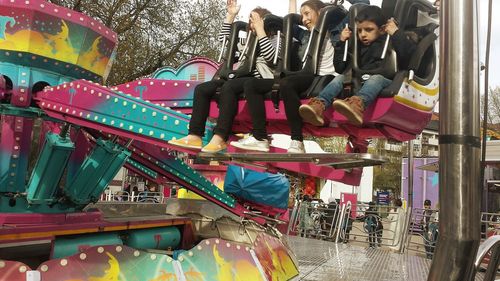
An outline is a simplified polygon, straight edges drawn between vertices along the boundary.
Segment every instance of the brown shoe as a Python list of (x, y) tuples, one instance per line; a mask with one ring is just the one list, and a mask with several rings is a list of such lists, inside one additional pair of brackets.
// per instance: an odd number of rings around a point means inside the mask
[(363, 102), (361, 98), (357, 96), (353, 96), (344, 100), (335, 100), (332, 104), (333, 108), (338, 112), (347, 118), (349, 122), (357, 126), (361, 126), (363, 123), (363, 117), (364, 107)]
[(299, 109), (299, 113), (302, 118), (304, 122), (309, 123), (315, 126), (323, 126), (324, 124), (323, 113), (325, 111), (325, 107), (324, 103), (320, 100), (316, 98), (311, 98), (308, 102), (308, 103), (300, 106)]

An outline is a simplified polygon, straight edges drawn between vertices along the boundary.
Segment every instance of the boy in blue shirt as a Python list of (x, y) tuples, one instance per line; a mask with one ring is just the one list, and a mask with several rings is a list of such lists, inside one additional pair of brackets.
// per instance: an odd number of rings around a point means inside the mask
[[(359, 65), (361, 69), (368, 70), (376, 69), (381, 66), (383, 62), (382, 55), (387, 34), (391, 35), (391, 42), (393, 47), (397, 54), (398, 60), (398, 66), (402, 69), (407, 67), (412, 54), (416, 48), (416, 43), (400, 30), (393, 19), (386, 20), (380, 7), (374, 6), (367, 6), (358, 13), (355, 19), (357, 26), (357, 32), (359, 43)], [(310, 99), (308, 103), (300, 106), (299, 111), (303, 121), (318, 126), (324, 125), (323, 114), (326, 107), (332, 105), (334, 109), (347, 118), (349, 122), (360, 127), (363, 123), (363, 115), (364, 109), (373, 103), (380, 92), (393, 81), (379, 74), (368, 76), (360, 90), (353, 96), (343, 100), (338, 99), (333, 101), (343, 90), (344, 75), (339, 75), (323, 89), (317, 97)], [(350, 61), (343, 59), (345, 44), (347, 40), (351, 37), (352, 33), (348, 27), (345, 27), (340, 36), (340, 40), (336, 43), (335, 48), (334, 62), (335, 68), (338, 73), (343, 73), (347, 67)]]

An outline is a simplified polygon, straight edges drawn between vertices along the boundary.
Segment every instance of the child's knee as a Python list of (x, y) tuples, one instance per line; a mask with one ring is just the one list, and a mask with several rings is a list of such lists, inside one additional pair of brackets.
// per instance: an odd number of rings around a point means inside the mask
[(345, 79), (345, 75), (341, 74), (337, 76), (331, 81), (333, 82), (337, 82), (341, 83), (339, 82), (343, 83)]

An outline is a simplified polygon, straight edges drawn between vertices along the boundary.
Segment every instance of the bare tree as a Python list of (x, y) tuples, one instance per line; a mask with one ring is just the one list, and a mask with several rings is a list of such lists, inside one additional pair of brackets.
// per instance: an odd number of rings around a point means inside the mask
[[(496, 124), (500, 123), (500, 87), (493, 88), (495, 89), (490, 88), (488, 98), (488, 115), (487, 120), (489, 124)], [(484, 112), (484, 104), (485, 98), (483, 95), (481, 98), (481, 120), (483, 120)]]
[(50, 0), (49, 2), (80, 11), (104, 23), (118, 33), (119, 43), (116, 59), (107, 82), (111, 85), (126, 82), (150, 74), (160, 67), (167, 66), (177, 66), (184, 61), (195, 56), (202, 56), (212, 58), (216, 57), (218, 45), (215, 38), (220, 27), (224, 13), (223, 1), (179, 0), (90, 0), (86, 1), (76, 0)]
[(309, 139), (318, 143), (321, 148), (326, 152), (335, 153), (345, 153), (346, 149), (347, 139), (346, 137), (310, 137)]
[(382, 165), (374, 167), (374, 172), (373, 185), (374, 189), (388, 189), (392, 190), (394, 194), (400, 194), (401, 186), (401, 172), (402, 158), (405, 154), (403, 152), (407, 151), (406, 145), (401, 146), (401, 151), (392, 151), (386, 149), (386, 144), (390, 144), (391, 142), (387, 140), (383, 139), (372, 139), (372, 144), (369, 148), (369, 152), (381, 156), (387, 157), (388, 161)]

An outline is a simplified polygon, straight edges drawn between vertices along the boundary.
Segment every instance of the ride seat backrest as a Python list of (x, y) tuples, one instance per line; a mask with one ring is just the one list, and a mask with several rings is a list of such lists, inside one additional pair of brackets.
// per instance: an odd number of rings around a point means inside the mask
[[(320, 54), (323, 46), (324, 40), (329, 40), (329, 38), (325, 38), (325, 36), (329, 26), (336, 26), (341, 23), (347, 14), (347, 11), (341, 6), (332, 6), (330, 5), (322, 10), (317, 21), (317, 23), (310, 35), (311, 36), (308, 51), (306, 55), (306, 60), (302, 68), (298, 71), (291, 71), (289, 63), (283, 65), (288, 67), (283, 67), (281, 77), (297, 74), (316, 74), (317, 72)], [(293, 33), (288, 30), (290, 28), (292, 32), (293, 28), (289, 27), (291, 22), (286, 22), (285, 25), (287, 38), (285, 42), (289, 46), (293, 41)], [(295, 24), (301, 20), (299, 15), (287, 18)], [(286, 47), (286, 49), (291, 50), (290, 46)], [(289, 60), (290, 56), (287, 57)]]
[(226, 48), (224, 51), (223, 60), (219, 68), (213, 78), (214, 80), (223, 79), (227, 79), (229, 75), (233, 72), (233, 66), (236, 62), (236, 52), (238, 51), (239, 35), (240, 31), (244, 31), (247, 27), (247, 23), (241, 21), (237, 21), (232, 24), (231, 31)]
[[(241, 63), (237, 69), (233, 70), (233, 66), (235, 62), (234, 53), (237, 50), (230, 49), (229, 55), (224, 67), (225, 71), (221, 72), (220, 77), (224, 79), (232, 79), (240, 77), (250, 76), (255, 68), (256, 61), (259, 51), (258, 39), (255, 32), (248, 32), (244, 52), (240, 56), (239, 60)], [(263, 20), (266, 33), (270, 34), (277, 35), (278, 29), (281, 33), (283, 21), (282, 18), (272, 15), (266, 15)], [(239, 40), (238, 36), (233, 35), (240, 32), (243, 25), (233, 26), (231, 33), (231, 47), (236, 46)]]
[[(279, 77), (281, 78), (292, 75), (303, 74), (317, 74), (319, 62), (320, 54), (323, 48), (324, 40), (331, 40), (325, 37), (330, 26), (337, 26), (342, 22), (347, 14), (347, 11), (341, 6), (329, 6), (322, 10), (320, 14), (316, 25), (310, 35), (310, 41), (303, 68), (301, 58), (297, 56), (298, 48), (294, 45), (293, 32), (295, 27), (301, 25), (301, 15), (293, 14), (286, 16), (284, 26), (286, 38), (283, 48), (284, 52), (284, 57), (283, 66)], [(305, 92), (301, 93), (301, 98), (307, 98), (317, 96), (322, 89), (333, 79), (333, 76), (317, 76), (313, 81), (311, 85)], [(292, 61), (298, 57), (300, 70), (292, 70), (296, 67)], [(276, 109), (280, 99), (272, 98)]]
[[(290, 14), (285, 16), (283, 25), (284, 33), (284, 43), (282, 46), (282, 55), (283, 59), (275, 76), (275, 83), (272, 91), (269, 96), (273, 103), (276, 111), (279, 111), (279, 104), (281, 94), (278, 92), (280, 79), (289, 76), (300, 74), (316, 74), (318, 66), (320, 53), (324, 40), (329, 40), (329, 38), (325, 38), (329, 26), (336, 26), (341, 23), (347, 14), (347, 11), (341, 6), (333, 6), (331, 5), (321, 11), (316, 25), (310, 35), (310, 41), (307, 49), (306, 60), (303, 65), (302, 60), (298, 53), (301, 42), (295, 42), (294, 37), (296, 28), (300, 28), (301, 24), (301, 16), (297, 14)], [(322, 88), (328, 84), (333, 79), (333, 75), (329, 77), (316, 77), (309, 89), (302, 93), (300, 97), (310, 97), (318, 95)]]
[(293, 36), (295, 27), (301, 25), (301, 15), (297, 14), (290, 14), (285, 16), (283, 20), (283, 35), (284, 39), (282, 43), (281, 50), (281, 54), (282, 60), (279, 66), (280, 73), (279, 77), (282, 77), (281, 73), (285, 73), (299, 71), (302, 67), (301, 58), (299, 57), (298, 52), (300, 46), (300, 42), (295, 41)]
[(379, 96), (384, 97), (391, 97), (398, 94), (401, 85), (408, 76), (409, 70), (413, 70), (415, 74), (413, 79), (420, 84), (429, 84), (434, 77), (434, 73), (436, 70), (436, 52), (434, 45), (437, 37), (434, 31), (439, 25), (432, 23), (427, 24), (427, 25), (406, 31), (404, 31), (414, 33), (417, 41), (417, 48), (416, 50), (410, 59), (408, 70), (400, 70), (395, 76), (391, 85), (382, 90)]
[(381, 3), (382, 14), (388, 19), (394, 16), (395, 11), (398, 0), (383, 0), (382, 5)]
[[(238, 50), (238, 44), (240, 40), (239, 35), (240, 31), (246, 30), (247, 24), (243, 22), (235, 22), (232, 27), (228, 46), (224, 58), (226, 59), (217, 72), (213, 79), (220, 79), (229, 80), (241, 77), (247, 77), (252, 75), (254, 70), (259, 50), (258, 39), (255, 32), (249, 32), (247, 35), (244, 51), (244, 53), (240, 54), (239, 61), (241, 63), (237, 68), (233, 70), (233, 66), (237, 62), (235, 54)], [(283, 18), (270, 14), (263, 17), (265, 31), (268, 34), (278, 35), (278, 31), (282, 32), (283, 26)], [(220, 91), (220, 86), (216, 91), (213, 99), (218, 102)], [(242, 94), (239, 98), (245, 98)]]
[(430, 23), (426, 25), (421, 27), (417, 27), (411, 31), (418, 35), (418, 42), (417, 49), (410, 60), (409, 69), (414, 71), (416, 77), (425, 80), (432, 79), (432, 75), (435, 70), (436, 66), (436, 51), (434, 47), (437, 36), (434, 31), (440, 26), (434, 23)]
[[(394, 13), (394, 17), (398, 23), (400, 28), (407, 30), (413, 29), (427, 24), (428, 23), (418, 23), (419, 16), (418, 11), (423, 11), (429, 13), (429, 15), (438, 13), (436, 9), (429, 0), (398, 0), (396, 6)], [(390, 1), (386, 0), (384, 1)]]

